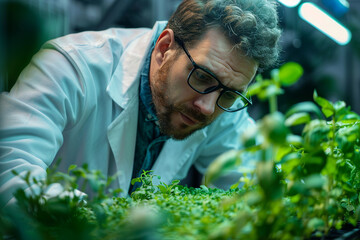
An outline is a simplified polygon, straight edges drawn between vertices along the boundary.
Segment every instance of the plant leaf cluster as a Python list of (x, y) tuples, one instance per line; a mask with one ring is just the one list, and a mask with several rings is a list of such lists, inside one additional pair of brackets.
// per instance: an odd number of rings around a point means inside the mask
[[(245, 133), (243, 137), (244, 149), (234, 153), (232, 157), (221, 157), (213, 163), (217, 168), (210, 166), (206, 177), (209, 182), (229, 170), (220, 166), (231, 166), (241, 164), (243, 153), (250, 152), (255, 156), (256, 166), (250, 179), (243, 178), (235, 185), (252, 183), (252, 188), (245, 190), (242, 199), (249, 201), (250, 211), (246, 218), (251, 219), (245, 229), (251, 229), (246, 237), (252, 239), (281, 239), (308, 238), (314, 235), (320, 236), (327, 235), (331, 229), (339, 229), (345, 224), (351, 224), (355, 226), (359, 220), (360, 210), (360, 171), (359, 164), (360, 134), (360, 116), (352, 111), (343, 101), (333, 103), (321, 97), (314, 91), (313, 102), (304, 102), (296, 104), (284, 114), (277, 111), (276, 97), (283, 93), (282, 87), (294, 83), (302, 74), (301, 66), (295, 63), (287, 63), (277, 70), (273, 71), (271, 80), (258, 77), (256, 83), (250, 87), (249, 91), (260, 99), (269, 101), (270, 113), (257, 122), (256, 126)], [(295, 133), (294, 128), (302, 128), (300, 134)]]
[[(328, 235), (335, 229), (339, 229), (348, 224), (355, 226), (359, 220), (360, 210), (360, 117), (341, 101), (333, 103), (319, 96), (314, 92), (313, 101), (299, 103), (290, 108), (285, 114), (277, 111), (277, 96), (284, 93), (283, 88), (295, 83), (301, 76), (303, 71), (300, 65), (293, 63), (288, 63), (273, 71), (269, 80), (259, 76), (249, 90), (250, 94), (264, 101), (269, 101), (270, 113), (257, 122), (256, 126), (246, 131), (242, 138), (244, 148), (240, 150), (233, 150), (219, 157), (208, 169), (205, 179), (205, 184), (198, 188), (190, 188), (180, 185), (177, 179), (168, 184), (162, 183), (154, 186), (154, 178), (160, 178), (147, 171), (130, 183), (140, 185), (129, 197), (119, 197), (120, 189), (109, 189), (111, 183), (117, 176), (106, 179), (99, 171), (89, 169), (86, 165), (81, 167), (70, 166), (68, 173), (57, 172), (56, 167), (48, 170), (47, 178), (43, 180), (31, 179), (31, 172), (23, 176), (13, 172), (24, 180), (31, 191), (30, 195), (20, 188), (15, 194), (18, 204), (17, 208), (8, 212), (0, 211), (0, 239), (174, 239), (298, 239), (323, 238)], [(235, 168), (244, 174), (228, 191), (206, 187), (210, 183)], [(256, 166), (252, 169), (241, 168), (243, 156), (252, 156)], [(49, 194), (49, 190), (61, 185), (58, 194)], [(86, 196), (79, 194), (79, 190), (84, 191), (90, 189), (93, 194)]]

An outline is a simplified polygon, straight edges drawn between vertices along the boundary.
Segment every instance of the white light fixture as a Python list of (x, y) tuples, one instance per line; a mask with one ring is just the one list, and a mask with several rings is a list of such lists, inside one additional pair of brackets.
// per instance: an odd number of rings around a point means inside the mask
[(351, 33), (348, 29), (338, 22), (323, 10), (319, 8), (319, 7), (312, 3), (307, 2), (302, 4), (299, 8), (299, 13), (300, 17), (319, 30), (339, 44), (341, 45), (345, 45), (350, 42), (351, 38)]
[(299, 4), (301, 0), (278, 0), (279, 2), (287, 7), (291, 8), (295, 7)]

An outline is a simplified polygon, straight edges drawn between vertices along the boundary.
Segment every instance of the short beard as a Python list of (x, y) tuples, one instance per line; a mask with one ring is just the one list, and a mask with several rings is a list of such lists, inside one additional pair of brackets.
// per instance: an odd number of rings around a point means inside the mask
[[(168, 61), (154, 74), (153, 79), (153, 83), (151, 84), (152, 96), (153, 101), (156, 111), (159, 123), (159, 127), (162, 134), (166, 135), (176, 140), (183, 140), (187, 138), (196, 131), (201, 129), (205, 127), (211, 123), (215, 119), (207, 117), (199, 112), (200, 111), (188, 107), (184, 105), (177, 106), (169, 101), (169, 86), (168, 73), (171, 71), (171, 67), (174, 66), (175, 57)], [(176, 112), (184, 113), (189, 116), (202, 123), (195, 128), (189, 128), (189, 126), (182, 124), (179, 129), (175, 129), (171, 122), (172, 113)], [(162, 112), (160, 107), (164, 109)]]

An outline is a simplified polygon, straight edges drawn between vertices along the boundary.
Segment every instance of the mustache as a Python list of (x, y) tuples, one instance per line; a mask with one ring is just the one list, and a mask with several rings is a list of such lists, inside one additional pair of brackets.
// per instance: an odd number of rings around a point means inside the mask
[(198, 110), (184, 106), (180, 106), (182, 107), (176, 107), (175, 110), (183, 113), (187, 115), (197, 121), (205, 124), (211, 122), (212, 120), (212, 119), (203, 114)]

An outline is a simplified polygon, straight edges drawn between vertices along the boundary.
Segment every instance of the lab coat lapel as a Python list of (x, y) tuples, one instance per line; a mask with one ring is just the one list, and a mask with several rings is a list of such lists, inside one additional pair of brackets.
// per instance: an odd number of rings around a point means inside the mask
[(116, 119), (108, 126), (108, 140), (113, 153), (117, 172), (120, 174), (118, 178), (120, 188), (122, 189), (124, 194), (127, 194), (132, 175), (135, 150), (137, 128), (138, 110), (139, 98), (138, 94), (139, 82), (139, 74), (143, 64), (144, 58), (151, 35), (151, 31), (139, 39), (135, 40), (122, 55), (120, 62), (107, 89), (108, 93), (115, 103), (120, 106), (122, 110)]
[(164, 23), (157, 23), (154, 27), (153, 31), (149, 31), (132, 42), (130, 44), (122, 55), (120, 59), (119, 63), (107, 88), (107, 92), (117, 105), (119, 105), (122, 109), (119, 115), (109, 126), (107, 131), (109, 143), (113, 153), (117, 170), (121, 174), (118, 178), (120, 187), (123, 191), (124, 196), (127, 193), (130, 185), (132, 175), (135, 151), (138, 116), (139, 92), (139, 81), (140, 71), (144, 61), (150, 45), (150, 42), (156, 32), (161, 30), (165, 26)]
[(138, 98), (136, 97), (131, 100), (128, 105), (121, 113), (111, 124), (108, 128), (108, 137), (109, 143), (113, 153), (116, 165), (116, 169), (119, 174), (118, 180), (120, 188), (124, 191), (125, 195), (128, 191), (129, 185), (131, 180), (135, 150), (135, 145), (137, 128), (138, 108)]

